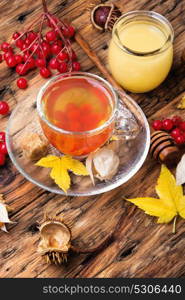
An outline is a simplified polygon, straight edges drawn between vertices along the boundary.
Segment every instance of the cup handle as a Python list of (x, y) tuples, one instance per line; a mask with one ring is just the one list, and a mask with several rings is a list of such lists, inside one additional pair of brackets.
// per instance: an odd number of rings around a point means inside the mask
[(118, 105), (116, 114), (115, 123), (114, 135), (120, 140), (131, 140), (136, 138), (139, 133), (141, 129), (140, 123), (138, 119), (136, 119), (136, 113), (135, 109), (131, 104), (128, 99), (128, 97), (123, 91), (116, 89), (114, 89), (116, 93), (118, 96)]

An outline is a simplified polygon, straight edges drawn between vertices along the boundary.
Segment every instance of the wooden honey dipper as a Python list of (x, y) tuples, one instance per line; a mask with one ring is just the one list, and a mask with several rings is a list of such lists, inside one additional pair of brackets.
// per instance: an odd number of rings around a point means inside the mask
[(168, 163), (176, 163), (179, 157), (179, 150), (177, 146), (176, 146), (172, 137), (167, 132), (161, 131), (156, 131), (151, 135), (151, 139), (150, 152), (153, 157), (161, 162)]

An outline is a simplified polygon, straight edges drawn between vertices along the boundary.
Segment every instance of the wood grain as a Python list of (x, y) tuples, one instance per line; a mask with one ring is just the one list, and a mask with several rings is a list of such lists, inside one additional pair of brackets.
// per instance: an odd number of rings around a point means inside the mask
[[(6, 201), (14, 210), (10, 215), (12, 220), (17, 222), (9, 226), (9, 235), (0, 231), (0, 277), (152, 277), (179, 277), (185, 275), (184, 249), (185, 245), (185, 221), (179, 219), (177, 223), (177, 233), (172, 235), (172, 225), (156, 225), (155, 219), (147, 216), (133, 205), (124, 200), (126, 198), (140, 196), (156, 196), (154, 190), (155, 183), (160, 171), (160, 165), (149, 157), (140, 171), (126, 184), (110, 192), (94, 197), (66, 197), (53, 194), (38, 188), (23, 178), (8, 159), (6, 166), (0, 169), (0, 193), (4, 193)], [(115, 2), (123, 12), (139, 9), (154, 10), (166, 16), (173, 25), (175, 32), (174, 48), (175, 52), (174, 65), (168, 77), (162, 85), (150, 93), (137, 95), (130, 94), (140, 105), (150, 121), (156, 118), (180, 113), (185, 119), (185, 112), (177, 112), (176, 105), (184, 93), (185, 80), (184, 73), (184, 65), (181, 61), (181, 54), (184, 47), (185, 33), (185, 1), (175, 0), (145, 1), (131, 0), (118, 0), (109, 2)], [(77, 254), (71, 253), (69, 261), (67, 265), (59, 267), (52, 265), (48, 266), (36, 252), (39, 238), (37, 223), (42, 220), (44, 211), (55, 213), (59, 215), (63, 215), (66, 221), (72, 223), (73, 243), (87, 250), (99, 244), (113, 233), (104, 246), (94, 253), (86, 254)], [(88, 9), (90, 2), (99, 3), (101, 1), (63, 0), (47, 0), (48, 6), (50, 11), (58, 16), (70, 19), (83, 37), (97, 54), (103, 63), (107, 67), (107, 47), (110, 37), (110, 33), (100, 33), (90, 25)], [(19, 30), (42, 12), (40, 0), (31, 1), (15, 0), (9, 1), (1, 0), (0, 5), (1, 14), (0, 37), (0, 42), (8, 40), (15, 30)], [(16, 87), (16, 74), (9, 69), (8, 70), (3, 62), (0, 66), (0, 92), (1, 100), (7, 100), (12, 110), (18, 102), (22, 101), (24, 107), (24, 99), (28, 97), (35, 97), (40, 87), (45, 81), (34, 71), (29, 74), (29, 88), (23, 92)], [(74, 48), (78, 54), (83, 70), (98, 74), (100, 73), (75, 41)], [(9, 117), (0, 117), (1, 130), (5, 129)]]

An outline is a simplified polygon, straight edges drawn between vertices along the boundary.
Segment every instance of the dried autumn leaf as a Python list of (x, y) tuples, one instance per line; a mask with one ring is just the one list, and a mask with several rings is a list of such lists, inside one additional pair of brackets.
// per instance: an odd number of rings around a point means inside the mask
[(8, 208), (6, 204), (4, 202), (3, 197), (0, 193), (0, 229), (6, 232), (7, 232), (6, 227), (6, 225), (4, 224), (9, 223), (14, 223), (9, 219), (8, 214)]
[(179, 104), (177, 106), (178, 109), (185, 109), (185, 95), (184, 95), (181, 100)]
[(183, 194), (183, 190), (181, 185), (177, 185), (174, 177), (165, 165), (162, 165), (161, 172), (157, 182), (156, 191), (160, 199), (152, 198), (148, 197), (131, 199), (126, 199), (130, 202), (134, 204), (143, 210), (148, 214), (152, 216), (158, 217), (157, 223), (168, 223), (174, 219), (178, 214), (185, 219), (185, 197)]
[(85, 175), (83, 176), (89, 175), (87, 170), (83, 164), (83, 163), (69, 156), (65, 156), (59, 157), (51, 155), (48, 156), (43, 158), (39, 160), (36, 164), (38, 166), (49, 168), (51, 168), (50, 176), (61, 189), (66, 193), (69, 188), (70, 188), (71, 182), (70, 175), (69, 177), (68, 171), (72, 171), (74, 174), (79, 175)]
[(181, 185), (185, 183), (185, 154), (184, 154), (181, 159), (177, 166), (176, 171), (176, 181), (178, 185)]

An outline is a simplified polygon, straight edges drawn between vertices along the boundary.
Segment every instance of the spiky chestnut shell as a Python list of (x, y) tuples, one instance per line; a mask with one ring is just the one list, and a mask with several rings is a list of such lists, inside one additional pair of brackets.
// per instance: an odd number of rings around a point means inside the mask
[(111, 31), (116, 21), (121, 15), (121, 13), (117, 7), (113, 4), (99, 4), (92, 9), (91, 14), (91, 21), (94, 26), (95, 27), (99, 30), (104, 31), (108, 30)]
[(49, 218), (47, 216), (39, 228), (40, 232), (41, 239), (38, 246), (38, 252), (45, 257), (47, 263), (52, 263), (59, 264), (63, 263), (67, 261), (67, 258), (68, 252), (71, 246), (71, 233), (70, 229), (62, 220), (55, 217), (56, 218)]

